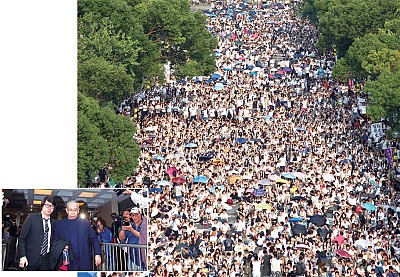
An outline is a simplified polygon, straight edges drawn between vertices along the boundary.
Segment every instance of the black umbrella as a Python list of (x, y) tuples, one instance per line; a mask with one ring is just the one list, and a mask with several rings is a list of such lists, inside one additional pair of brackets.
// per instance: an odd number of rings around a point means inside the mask
[(301, 224), (296, 224), (292, 227), (292, 231), (294, 235), (307, 234), (307, 231), (305, 226)]
[(331, 231), (325, 228), (319, 228), (317, 229), (317, 233), (321, 238), (325, 239), (327, 237), (330, 232)]
[(310, 222), (317, 225), (318, 226), (322, 226), (326, 224), (326, 218), (324, 216), (317, 214), (310, 217)]
[(181, 243), (177, 245), (174, 250), (178, 252), (183, 248), (189, 248), (189, 245), (185, 243)]
[(300, 196), (295, 196), (291, 198), (291, 201), (306, 200), (307, 200), (307, 198), (303, 196), (298, 195)]

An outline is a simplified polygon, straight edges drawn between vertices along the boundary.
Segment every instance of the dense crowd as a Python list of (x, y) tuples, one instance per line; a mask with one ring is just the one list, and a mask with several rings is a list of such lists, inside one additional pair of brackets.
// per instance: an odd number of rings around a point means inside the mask
[(384, 132), (387, 128), (385, 120), (372, 122), (366, 113), (368, 95), (363, 90), (364, 80), (349, 80), (344, 76), (342, 82), (334, 82), (331, 75), (336, 59), (332, 51), (319, 52), (314, 46), (318, 33), (315, 27), (295, 14), (296, 3), (251, 4), (237, 1), (233, 3), (216, 2), (208, 13), (208, 29), (220, 40), (216, 50), (218, 71), (210, 77), (199, 77), (188, 80), (172, 80), (165, 86), (152, 85), (121, 104), (120, 112), (138, 122), (136, 138), (142, 148), (136, 173), (125, 181), (126, 186), (142, 184), (150, 188), (149, 229), (149, 267), (153, 276), (373, 276), (397, 277), (399, 272), (400, 244), (398, 223), (400, 211), (398, 193), (400, 172), (395, 157), (389, 162), (383, 149), (399, 148), (398, 141), (370, 128), (377, 123)]

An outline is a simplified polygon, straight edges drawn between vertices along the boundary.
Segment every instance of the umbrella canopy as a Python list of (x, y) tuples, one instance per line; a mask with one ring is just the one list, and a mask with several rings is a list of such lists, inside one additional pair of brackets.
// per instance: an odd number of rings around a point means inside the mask
[(209, 156), (200, 156), (199, 159), (199, 161), (203, 161), (204, 162), (209, 160), (213, 157)]
[(157, 193), (162, 193), (162, 189), (160, 188), (150, 188), (149, 191), (150, 193), (159, 192)]
[(213, 73), (215, 74), (212, 74), (211, 78), (215, 80), (221, 78), (221, 75), (217, 73)]
[(268, 179), (274, 181), (278, 180), (281, 178), (275, 174), (272, 174), (268, 176)]
[(377, 208), (374, 204), (370, 203), (363, 203), (361, 206), (367, 210), (370, 211), (375, 211)]
[(228, 178), (228, 184), (233, 184), (237, 181), (239, 180), (240, 182), (242, 179), (242, 177), (238, 175), (233, 175), (229, 177)]
[(365, 239), (359, 239), (354, 242), (354, 246), (357, 247), (368, 248), (368, 246), (373, 246), (375, 245), (371, 242)]
[(351, 258), (351, 256), (348, 252), (343, 249), (339, 249), (336, 251), (336, 255), (337, 254), (342, 257), (345, 258)]
[(339, 235), (333, 239), (332, 242), (332, 243), (336, 242), (340, 245), (344, 243), (343, 242), (345, 238), (343, 236)]
[(188, 148), (193, 148), (197, 147), (197, 144), (195, 143), (187, 143), (185, 147)]
[(334, 175), (333, 175), (329, 173), (324, 173), (322, 176), (324, 180), (325, 181), (330, 182), (334, 181), (335, 178)]
[(223, 188), (224, 190), (224, 186), (222, 185), (218, 186), (215, 186), (209, 189), (211, 193), (214, 193), (216, 189), (222, 190)]
[(287, 184), (290, 182), (288, 180), (282, 179), (280, 178), (274, 181), (277, 183), (283, 183)]
[(257, 203), (259, 204), (255, 204), (255, 209), (258, 210), (269, 210), (273, 207), (269, 204), (267, 203)]
[(193, 179), (194, 184), (195, 183), (207, 183), (209, 179), (206, 177), (201, 175), (196, 177)]
[(175, 176), (177, 172), (178, 171), (176, 167), (169, 167), (169, 169), (168, 167), (166, 171), (167, 173), (167, 174)]
[(292, 222), (297, 222), (302, 221), (305, 219), (301, 218), (291, 218), (287, 221)]
[(296, 224), (291, 228), (293, 229), (291, 229), (294, 235), (307, 234), (307, 230), (305, 226), (301, 224)]
[(268, 185), (272, 182), (271, 181), (267, 179), (262, 179), (264, 180), (260, 180), (256, 183), (259, 185)]
[(299, 244), (295, 246), (295, 248), (300, 249), (309, 249), (307, 250), (311, 249), (311, 247), (305, 244)]
[(291, 68), (287, 67), (283, 68), (283, 71), (286, 72), (291, 72), (292, 71)]
[(217, 83), (214, 87), (215, 90), (223, 90), (224, 89), (224, 85), (223, 84), (219, 82), (220, 83)]
[(172, 181), (173, 183), (177, 183), (181, 184), (186, 183), (186, 179), (185, 178), (180, 176), (180, 177), (173, 178)]
[(151, 157), (155, 160), (162, 160), (166, 159), (162, 156), (156, 155)]
[(181, 251), (182, 248), (189, 248), (189, 245), (185, 243), (181, 243), (177, 245), (174, 250), (178, 252)]
[(303, 179), (304, 179), (308, 176), (304, 173), (300, 172), (293, 172), (292, 174), (298, 178)]
[(326, 218), (324, 216), (317, 214), (310, 217), (310, 222), (317, 225), (318, 226), (322, 226), (326, 224)]
[(257, 197), (264, 196), (265, 194), (265, 190), (261, 189), (254, 189), (252, 193), (253, 195)]
[(295, 196), (294, 196), (289, 200), (293, 201), (306, 200), (307, 200), (307, 198), (303, 196), (299, 195)]
[(281, 176), (285, 178), (291, 179), (295, 179), (297, 177), (289, 172), (283, 172)]
[(237, 142), (241, 144), (245, 143), (247, 141), (246, 138), (237, 138), (236, 141)]
[(325, 228), (318, 228), (317, 231), (317, 235), (318, 235), (322, 238), (326, 238), (330, 232), (331, 231)]
[(172, 183), (166, 180), (161, 180), (156, 183), (156, 184), (160, 186), (165, 186), (173, 184)]

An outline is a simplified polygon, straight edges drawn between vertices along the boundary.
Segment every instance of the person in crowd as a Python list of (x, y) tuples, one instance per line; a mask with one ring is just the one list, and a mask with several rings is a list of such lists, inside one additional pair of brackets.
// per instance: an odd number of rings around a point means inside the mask
[(101, 254), (102, 254), (99, 240), (88, 219), (78, 217), (79, 213), (79, 203), (72, 200), (67, 203), (66, 209), (67, 217), (56, 222), (54, 230), (54, 239), (61, 239), (65, 241), (69, 241), (69, 250), (72, 254), (73, 258), (68, 266), (68, 271), (94, 271), (93, 264), (97, 266), (101, 265)]
[(19, 265), (21, 268), (25, 268), (30, 271), (45, 271), (51, 269), (51, 264), (50, 249), (55, 231), (55, 220), (50, 217), (56, 206), (56, 200), (51, 196), (45, 196), (41, 202), (41, 212), (37, 214), (29, 214), (22, 227), (18, 240)]

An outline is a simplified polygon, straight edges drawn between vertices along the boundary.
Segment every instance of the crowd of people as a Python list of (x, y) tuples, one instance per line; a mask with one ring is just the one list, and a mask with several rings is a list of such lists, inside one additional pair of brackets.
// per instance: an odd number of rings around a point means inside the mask
[(337, 58), (331, 50), (320, 52), (314, 47), (319, 33), (311, 23), (296, 16), (297, 0), (290, 3), (248, 3), (240, 1), (224, 2), (213, 2), (212, 10), (206, 12), (209, 18), (207, 28), (220, 40), (216, 50), (218, 71), (213, 76), (171, 81), (165, 86), (151, 86), (122, 103), (119, 111), (137, 122), (136, 138), (142, 148), (136, 173), (124, 182), (126, 186), (142, 186), (150, 188), (149, 209), (149, 268), (152, 276), (372, 276), (397, 277), (400, 270), (399, 201), (398, 193), (400, 173), (396, 156), (386, 157), (384, 149), (399, 149), (398, 141), (385, 135), (386, 120), (372, 121), (366, 113), (368, 94), (363, 91), (364, 80), (352, 80), (345, 75), (339, 83), (332, 79), (332, 69)]

